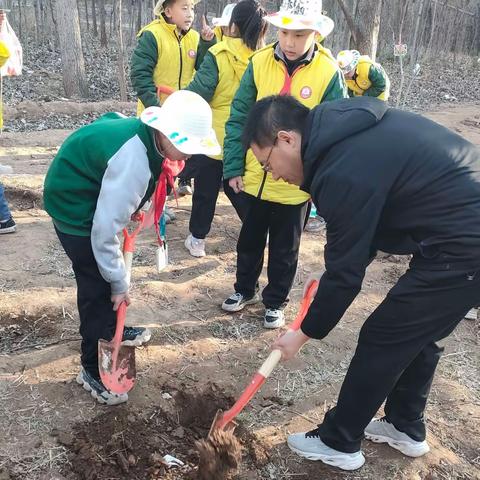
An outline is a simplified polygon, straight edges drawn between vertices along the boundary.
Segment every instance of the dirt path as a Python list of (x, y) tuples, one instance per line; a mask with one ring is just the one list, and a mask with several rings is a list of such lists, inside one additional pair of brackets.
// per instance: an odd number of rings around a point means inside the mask
[[(235, 246), (240, 224), (226, 198), (222, 194), (212, 232), (207, 243), (207, 257), (199, 260), (189, 256), (182, 245), (188, 226), (190, 199), (181, 199), (177, 222), (168, 230), (172, 265), (159, 276), (154, 269), (155, 244), (152, 231), (142, 232), (134, 260), (133, 281), (133, 304), (128, 314), (130, 324), (149, 326), (155, 332), (149, 347), (137, 351), (138, 382), (127, 405), (116, 408), (100, 407), (72, 381), (79, 367), (78, 323), (74, 294), (74, 282), (67, 259), (61, 251), (46, 213), (42, 210), (41, 189), (46, 167), (68, 131), (51, 130), (41, 132), (4, 134), (0, 139), (0, 163), (14, 166), (15, 175), (2, 178), (19, 227), (18, 233), (1, 238), (0, 294), (0, 480), (67, 479), (165, 479), (194, 478), (196, 459), (194, 440), (205, 435), (216, 408), (229, 406), (267, 354), (276, 333), (263, 330), (261, 322), (262, 309), (256, 306), (236, 315), (226, 315), (218, 306), (232, 290), (235, 265)], [(314, 428), (335, 400), (354, 348), (360, 325), (406, 268), (405, 258), (389, 257), (376, 260), (370, 267), (361, 293), (337, 328), (323, 342), (311, 342), (293, 362), (279, 367), (242, 416), (239, 436), (244, 445), (244, 461), (238, 479), (419, 480), (480, 479), (480, 454), (478, 441), (480, 429), (480, 330), (478, 322), (464, 321), (446, 343), (446, 353), (439, 368), (428, 409), (429, 438), (433, 451), (421, 459), (411, 460), (384, 447), (364, 442), (367, 463), (359, 472), (345, 473), (297, 458), (285, 446), (286, 433)], [(286, 315), (291, 319), (296, 311), (305, 277), (322, 266), (324, 236), (306, 234), (302, 242), (300, 267)], [(480, 145), (480, 117), (478, 104), (437, 110), (429, 116)], [(167, 453), (178, 457), (187, 464), (179, 470), (166, 471), (159, 459)]]

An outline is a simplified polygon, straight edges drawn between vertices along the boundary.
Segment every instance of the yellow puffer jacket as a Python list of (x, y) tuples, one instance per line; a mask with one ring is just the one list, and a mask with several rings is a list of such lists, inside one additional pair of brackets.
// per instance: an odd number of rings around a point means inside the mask
[[(319, 45), (318, 50), (310, 63), (299, 67), (290, 78), (283, 62), (275, 58), (274, 49), (270, 46), (257, 52), (252, 58), (254, 77), (257, 90), (257, 101), (265, 97), (281, 93), (288, 93), (284, 89), (286, 81), (291, 80), (289, 93), (307, 107), (312, 108), (316, 106), (321, 102), (328, 87), (334, 77), (338, 72), (338, 66), (329, 52)], [(298, 187), (287, 183), (282, 180), (275, 181), (269, 172), (267, 176), (251, 150), (248, 150), (246, 158), (245, 171), (243, 179), (245, 191), (250, 195), (257, 196), (264, 200), (285, 204), (297, 205), (308, 200), (309, 196)]]
[[(158, 57), (158, 61), (153, 73), (153, 80), (156, 86), (165, 85), (176, 90), (182, 89), (188, 85), (192, 79), (194, 74), (198, 46), (200, 37), (199, 33), (191, 28), (180, 40), (176, 31), (176, 25), (167, 23), (162, 16), (141, 29), (137, 36), (141, 36), (143, 32), (148, 31), (154, 35), (157, 43)], [(138, 116), (144, 109), (143, 105), (139, 100), (137, 111)]]
[[(220, 145), (223, 145), (225, 134), (225, 125), (230, 115), (230, 109), (233, 98), (238, 89), (242, 77), (248, 65), (249, 58), (254, 52), (246, 46), (240, 38), (235, 38), (224, 36), (223, 41), (210, 48), (209, 51), (215, 58), (218, 66), (218, 82), (213, 99), (209, 102), (213, 113), (213, 127), (216, 133)], [(223, 155), (212, 157), (221, 160)]]
[(0, 68), (3, 67), (9, 58), (10, 56), (10, 52), (5, 43), (6, 42), (0, 41)]
[[(0, 68), (4, 66), (10, 56), (10, 52), (5, 42), (0, 41)], [(0, 94), (0, 132), (3, 128), (3, 99)]]
[(352, 92), (354, 96), (362, 96), (364, 95), (377, 97), (378, 99), (386, 101), (389, 97), (390, 89), (390, 82), (388, 76), (380, 65), (375, 62), (368, 56), (365, 55), (360, 57), (359, 62), (356, 68), (355, 77), (352, 79), (347, 79), (346, 81), (348, 89)]

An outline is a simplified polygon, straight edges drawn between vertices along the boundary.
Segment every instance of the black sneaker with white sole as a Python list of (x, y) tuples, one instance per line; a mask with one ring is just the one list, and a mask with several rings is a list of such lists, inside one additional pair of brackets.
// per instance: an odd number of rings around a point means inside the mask
[(224, 301), (222, 305), (222, 309), (228, 312), (236, 312), (242, 310), (245, 306), (257, 303), (260, 301), (260, 297), (257, 292), (253, 297), (248, 298), (244, 297), (241, 293), (237, 292), (231, 295)]
[(120, 394), (114, 393), (106, 389), (101, 380), (95, 378), (83, 368), (82, 369), (76, 378), (76, 382), (83, 387), (86, 391), (90, 392), (91, 396), (101, 404), (105, 404), (111, 406), (117, 405), (128, 401), (128, 393)]
[(124, 328), (122, 340), (122, 345), (138, 347), (146, 343), (150, 340), (151, 336), (151, 332), (148, 328), (138, 327), (131, 327), (125, 326)]
[(266, 308), (264, 318), (264, 328), (271, 329), (275, 329), (283, 327), (285, 324), (284, 312), (280, 309)]
[(0, 222), (0, 234), (4, 234), (13, 233), (16, 231), (16, 224), (12, 217), (8, 218), (10, 219)]

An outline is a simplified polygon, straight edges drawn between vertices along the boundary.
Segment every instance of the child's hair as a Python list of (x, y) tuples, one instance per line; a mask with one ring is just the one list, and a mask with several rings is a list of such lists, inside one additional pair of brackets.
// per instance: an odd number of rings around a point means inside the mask
[(174, 4), (175, 4), (176, 0), (164, 0), (163, 4), (163, 8), (165, 9)]
[(242, 0), (237, 4), (233, 10), (230, 22), (230, 25), (235, 24), (239, 31), (242, 40), (251, 50), (255, 50), (260, 47), (266, 32), (268, 24), (265, 19), (267, 13), (257, 0)]

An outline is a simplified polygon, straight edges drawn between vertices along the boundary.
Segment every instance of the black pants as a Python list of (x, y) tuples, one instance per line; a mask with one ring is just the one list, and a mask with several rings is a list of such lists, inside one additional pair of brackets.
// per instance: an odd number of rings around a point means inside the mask
[(197, 175), (198, 168), (196, 160), (199, 156), (194, 155), (186, 161), (183, 169), (178, 176), (179, 182), (189, 182), (192, 178), (196, 178), (196, 173)]
[(267, 234), (269, 235), (268, 284), (263, 291), (262, 295), (264, 305), (268, 308), (281, 308), (285, 306), (296, 274), (300, 242), (305, 217), (306, 207), (305, 203), (298, 205), (288, 205), (260, 200), (250, 195), (250, 202), (248, 210), (245, 216), (237, 245), (237, 272), (235, 290), (248, 298), (254, 295), (263, 266)]
[(116, 314), (113, 310), (113, 305), (111, 301), (111, 288), (110, 283), (106, 282), (101, 275), (94, 257), (91, 245), (91, 238), (69, 235), (56, 230), (57, 235), (67, 255), (71, 261), (77, 284), (77, 303), (80, 320), (80, 334), (82, 338), (81, 347), (81, 365), (95, 378), (99, 379), (98, 362), (98, 339), (112, 340), (116, 324)]
[[(195, 178), (195, 185), (192, 202), (192, 210), (189, 227), (190, 233), (195, 237), (199, 239), (203, 239), (208, 235), (213, 220), (223, 174), (223, 162), (204, 155), (194, 155), (187, 163), (191, 161), (195, 158), (196, 171)], [(247, 200), (243, 194), (237, 196), (226, 181), (224, 184), (224, 192), (232, 203), (241, 220), (247, 207), (246, 204)]]
[(417, 441), (423, 441), (426, 435), (424, 411), (437, 364), (443, 350), (436, 342), (448, 336), (473, 306), (478, 305), (480, 298), (480, 272), (434, 271), (410, 269), (403, 275), (384, 300), (366, 321), (361, 330), (356, 351), (342, 386), (336, 407), (328, 411), (320, 428), (320, 437), (325, 444), (340, 451), (353, 453), (359, 450), (365, 428), (386, 399), (385, 411), (387, 419), (398, 429)]

